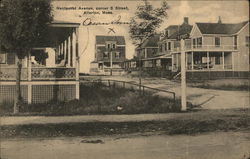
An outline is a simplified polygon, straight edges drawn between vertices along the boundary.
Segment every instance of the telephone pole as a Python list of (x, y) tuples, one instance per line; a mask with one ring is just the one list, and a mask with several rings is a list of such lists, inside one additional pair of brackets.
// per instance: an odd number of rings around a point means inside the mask
[(186, 94), (186, 64), (185, 59), (186, 61), (185, 46), (184, 39), (181, 39), (181, 109), (182, 111), (186, 111), (187, 109)]

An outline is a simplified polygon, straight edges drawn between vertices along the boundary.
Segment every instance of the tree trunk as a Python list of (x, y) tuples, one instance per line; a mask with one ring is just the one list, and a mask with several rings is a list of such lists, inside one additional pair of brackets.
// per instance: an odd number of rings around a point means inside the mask
[(21, 77), (22, 63), (22, 59), (20, 58), (18, 58), (17, 68), (16, 75), (16, 97), (14, 107), (14, 114), (15, 114), (19, 113), (20, 106), (22, 101), (21, 92), (21, 84), (20, 86)]

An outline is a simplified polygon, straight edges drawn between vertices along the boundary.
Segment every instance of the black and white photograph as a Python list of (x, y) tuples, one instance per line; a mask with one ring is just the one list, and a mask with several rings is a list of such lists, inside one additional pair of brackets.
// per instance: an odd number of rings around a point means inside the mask
[(0, 0), (0, 159), (250, 159), (250, 66), (249, 47), (250, 43), (249, 28), (249, 0), (98, 0)]

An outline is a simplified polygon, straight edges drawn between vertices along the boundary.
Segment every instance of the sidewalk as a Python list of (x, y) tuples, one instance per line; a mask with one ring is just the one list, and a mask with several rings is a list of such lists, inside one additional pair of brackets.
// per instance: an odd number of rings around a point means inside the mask
[[(152, 121), (156, 121), (154, 120), (161, 121), (178, 117), (184, 115), (183, 113), (170, 113), (166, 114), (144, 114), (124, 115), (87, 115), (67, 116), (19, 116), (15, 116), (1, 117), (0, 120), (0, 124), (1, 126), (8, 125), (19, 125), (38, 124), (43, 124), (64, 123), (74, 123), (79, 122), (83, 123), (92, 122), (131, 122)], [(186, 115), (190, 115), (193, 113), (188, 113)]]

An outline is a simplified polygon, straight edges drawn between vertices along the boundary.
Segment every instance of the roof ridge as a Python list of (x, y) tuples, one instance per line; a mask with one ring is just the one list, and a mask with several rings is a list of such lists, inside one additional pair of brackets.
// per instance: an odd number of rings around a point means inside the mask
[(226, 24), (231, 25), (229, 24), (234, 25), (241, 24), (246, 22), (250, 22), (247, 20), (245, 21), (244, 21), (236, 23), (224, 23), (210, 22), (195, 22), (195, 24), (219, 24), (219, 25), (223, 24), (226, 25), (224, 24), (228, 25)]

